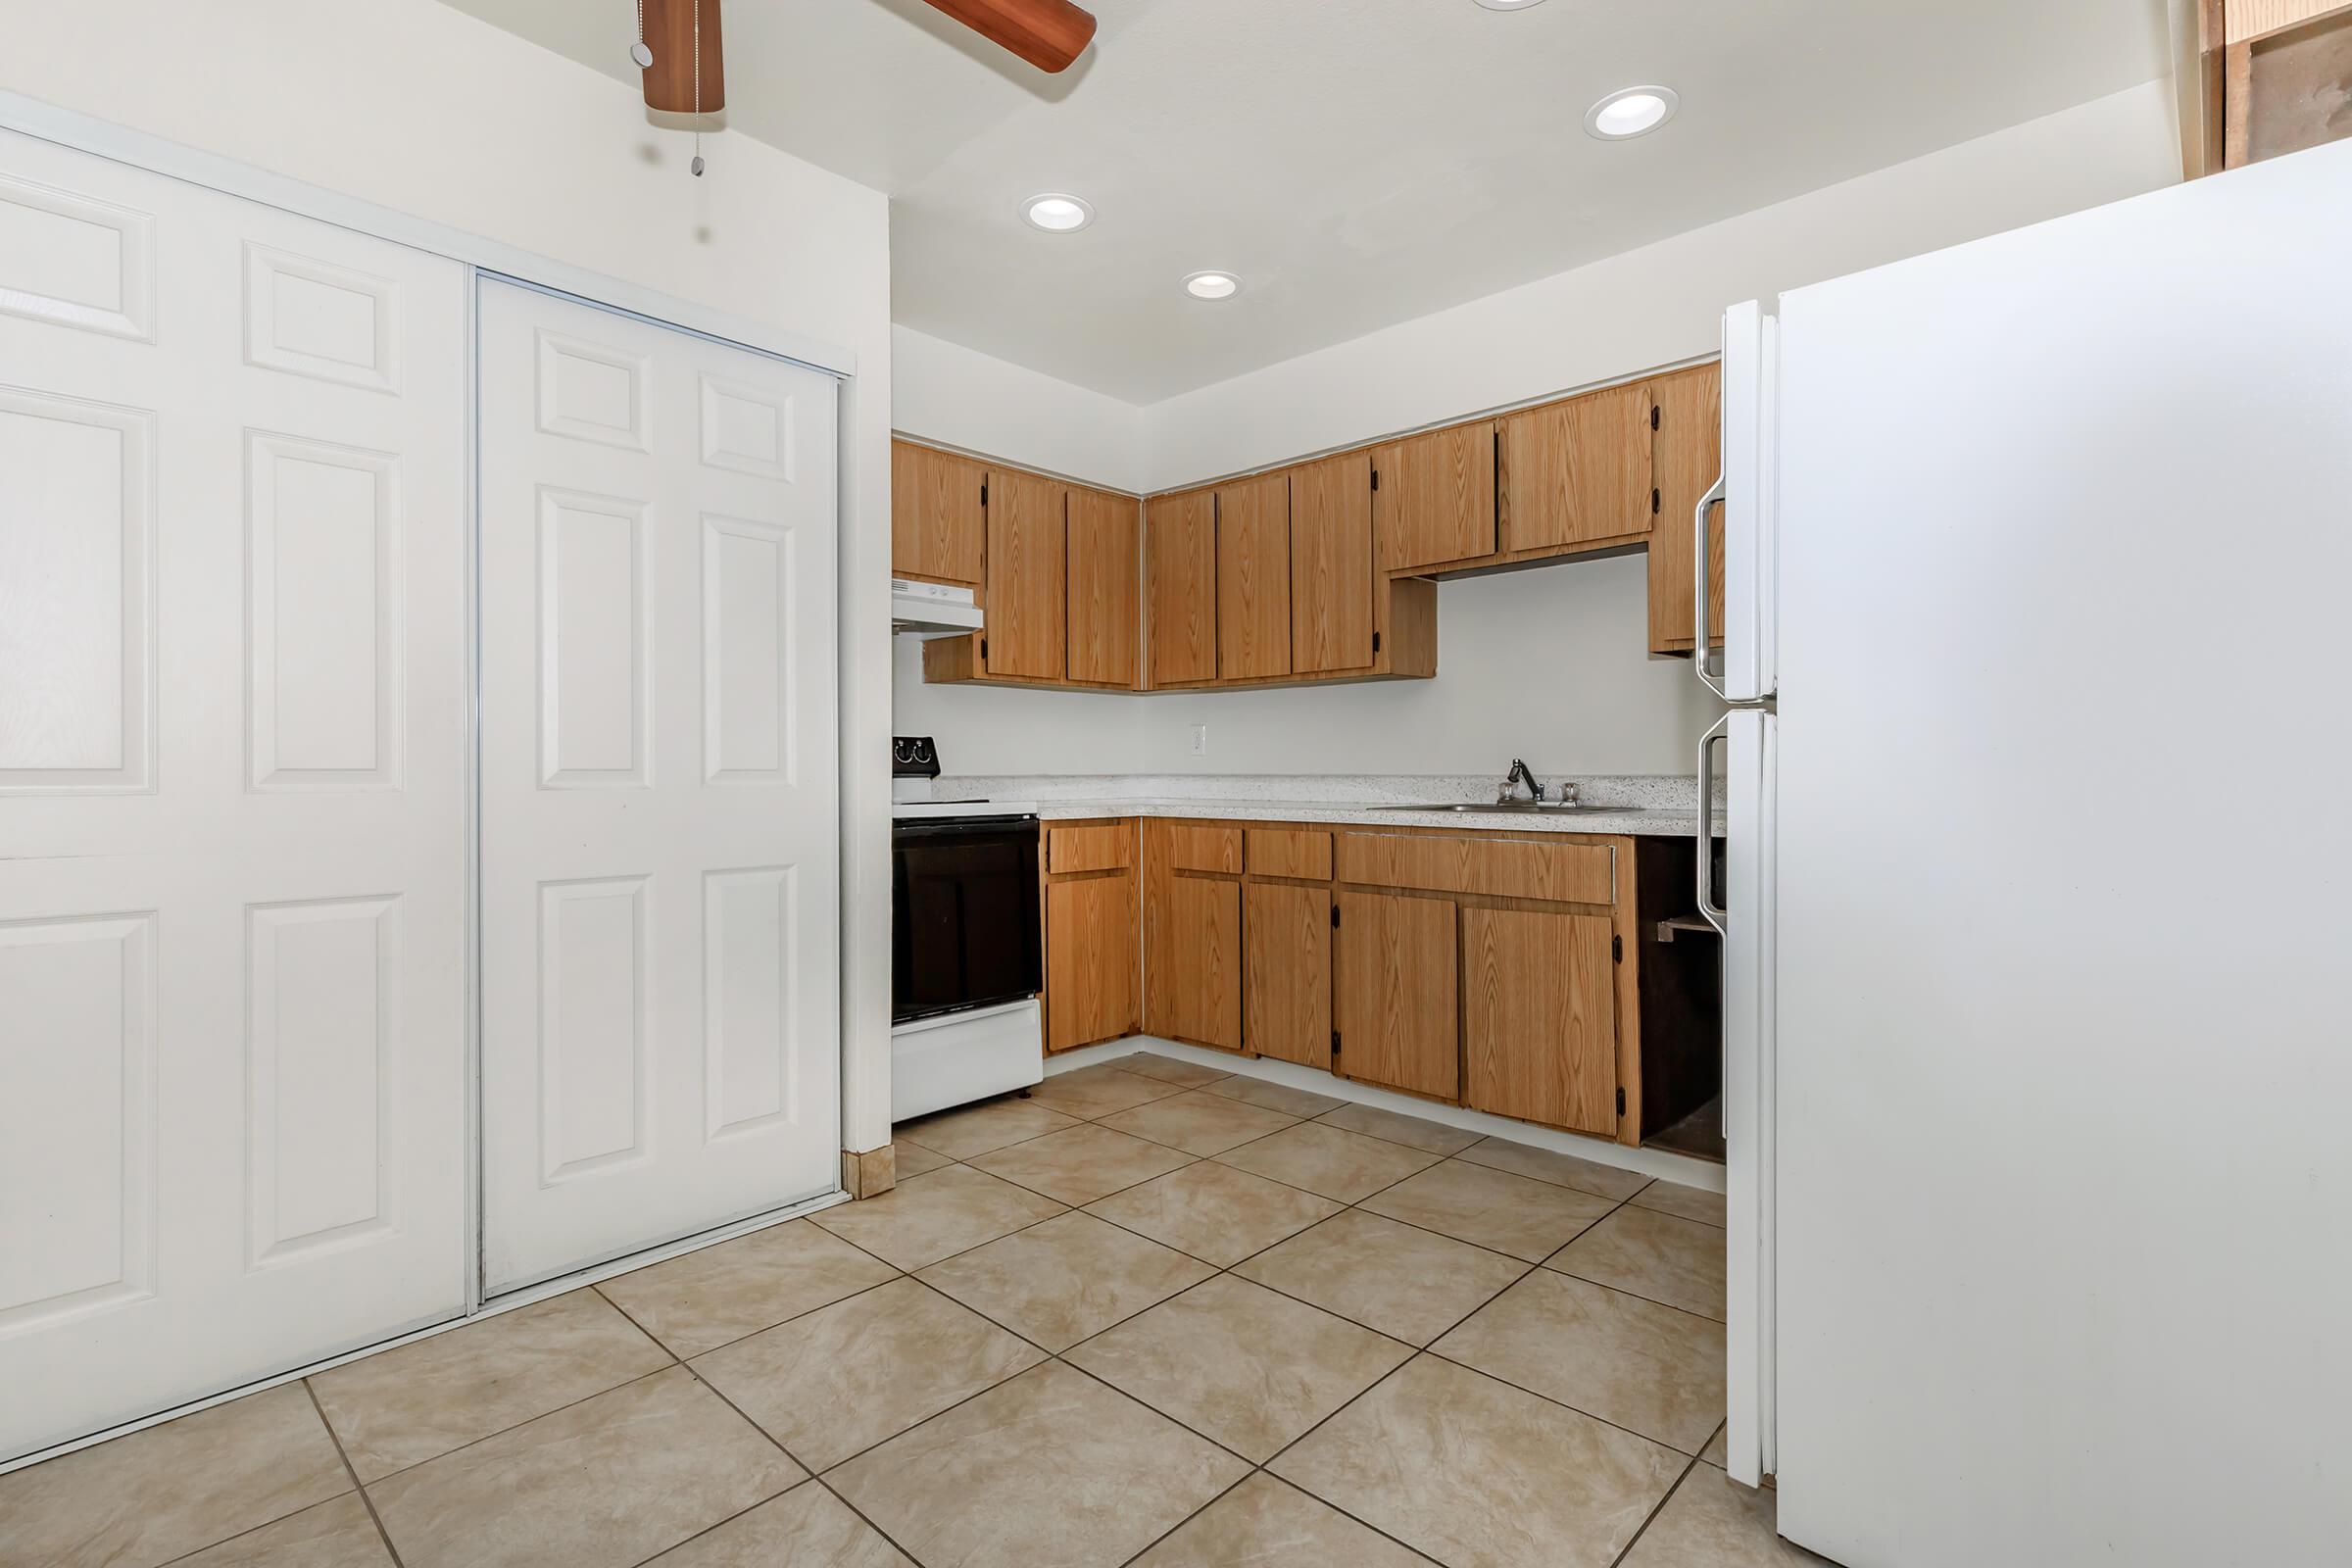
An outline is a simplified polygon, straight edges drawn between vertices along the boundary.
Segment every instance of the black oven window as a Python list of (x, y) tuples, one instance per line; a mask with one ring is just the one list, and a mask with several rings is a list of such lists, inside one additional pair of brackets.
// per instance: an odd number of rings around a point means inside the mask
[(1035, 996), (1043, 986), (1038, 893), (1038, 828), (1034, 818), (1015, 820), (933, 820), (900, 823), (894, 831), (894, 1022)]

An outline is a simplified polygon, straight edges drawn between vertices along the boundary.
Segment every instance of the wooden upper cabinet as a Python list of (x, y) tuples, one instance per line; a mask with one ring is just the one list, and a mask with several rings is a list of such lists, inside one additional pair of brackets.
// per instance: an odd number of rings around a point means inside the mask
[(1214, 681), (1217, 673), (1217, 537), (1214, 491), (1201, 490), (1153, 498), (1145, 505), (1149, 620), (1149, 683), (1157, 686)]
[[(1712, 364), (1669, 374), (1648, 383), (1659, 417), (1655, 438), (1655, 473), (1661, 504), (1648, 554), (1648, 622), (1651, 653), (1690, 652), (1694, 636), (1694, 513), (1698, 500), (1721, 474), (1721, 366)], [(1722, 646), (1724, 625), (1723, 510), (1719, 503), (1712, 510), (1709, 543), (1708, 620), (1711, 646)]]
[(983, 466), (941, 451), (894, 440), (892, 451), (892, 571), (896, 575), (977, 587), (981, 582), (985, 512), (982, 498), (990, 471)]
[(1501, 419), (1500, 546), (1506, 552), (1560, 548), (1646, 534), (1651, 529), (1653, 474), (1649, 394), (1646, 383), (1611, 388), (1511, 415)]
[(1066, 610), (1066, 488), (1059, 483), (1014, 470), (992, 473), (987, 516), (986, 576), (983, 590), (985, 669), (991, 675), (1061, 680), (1065, 674)]
[(1290, 469), (1291, 673), (1305, 674), (1369, 668), (1374, 661), (1374, 573), (1372, 524), (1371, 455), (1360, 450)]
[(1375, 449), (1371, 457), (1377, 475), (1373, 512), (1380, 570), (1398, 571), (1491, 555), (1496, 551), (1495, 421), (1480, 420), (1403, 439)]
[(1338, 1071), (1348, 1077), (1451, 1101), (1458, 1093), (1456, 905), (1449, 899), (1344, 892), (1337, 896), (1340, 916), (1333, 989), (1335, 1023), (1341, 1038)]
[(1282, 471), (1216, 488), (1217, 678), (1227, 681), (1287, 675), (1292, 672), (1292, 617), (1289, 472)]
[(1088, 489), (1072, 489), (1068, 496), (1066, 560), (1067, 582), (1067, 679), (1073, 682), (1134, 688), (1140, 643), (1139, 612), (1139, 510), (1135, 499)]
[(1461, 910), (1464, 1102), (1472, 1108), (1603, 1136), (1617, 1132), (1618, 1051), (1611, 921), (1604, 916), (1464, 906)]

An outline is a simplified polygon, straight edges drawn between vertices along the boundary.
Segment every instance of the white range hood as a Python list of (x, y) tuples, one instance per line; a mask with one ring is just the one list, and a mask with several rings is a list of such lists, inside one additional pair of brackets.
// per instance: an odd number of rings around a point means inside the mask
[(982, 629), (984, 615), (975, 603), (974, 591), (967, 587), (954, 587), (894, 577), (892, 581), (893, 633), (928, 637), (960, 635)]

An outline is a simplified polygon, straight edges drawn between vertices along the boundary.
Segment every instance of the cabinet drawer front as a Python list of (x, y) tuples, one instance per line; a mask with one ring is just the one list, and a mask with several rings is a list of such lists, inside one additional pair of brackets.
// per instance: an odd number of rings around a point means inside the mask
[(1177, 825), (1169, 829), (1170, 864), (1173, 869), (1239, 875), (1243, 867), (1243, 830), (1235, 827)]
[(1250, 829), (1247, 831), (1247, 867), (1251, 874), (1316, 880), (1329, 880), (1332, 866), (1331, 835), (1327, 832), (1279, 829)]
[(1340, 834), (1337, 852), (1338, 880), (1350, 883), (1597, 905), (1614, 903), (1613, 849), (1608, 845), (1351, 833)]
[(1134, 864), (1132, 829), (1123, 824), (1069, 827), (1049, 828), (1047, 867), (1051, 874), (1125, 869)]

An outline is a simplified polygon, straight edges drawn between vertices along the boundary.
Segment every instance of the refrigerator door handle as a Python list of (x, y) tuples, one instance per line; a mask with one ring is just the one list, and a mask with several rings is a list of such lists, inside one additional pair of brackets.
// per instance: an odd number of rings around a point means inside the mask
[(1721, 473), (1694, 507), (1694, 545), (1693, 667), (1700, 681), (1719, 699), (1731, 701), (1726, 685), (1718, 680), (1709, 667), (1709, 647), (1712, 637), (1708, 609), (1710, 585), (1709, 560), (1710, 530), (1708, 515), (1711, 508), (1727, 498), (1726, 478)]
[(1712, 764), (1715, 747), (1728, 739), (1728, 728), (1734, 715), (1726, 713), (1703, 735), (1698, 744), (1696, 763), (1698, 802), (1695, 830), (1695, 900), (1698, 911), (1718, 932), (1728, 938), (1729, 908), (1714, 902), (1712, 871), (1712, 814), (1713, 787)]

